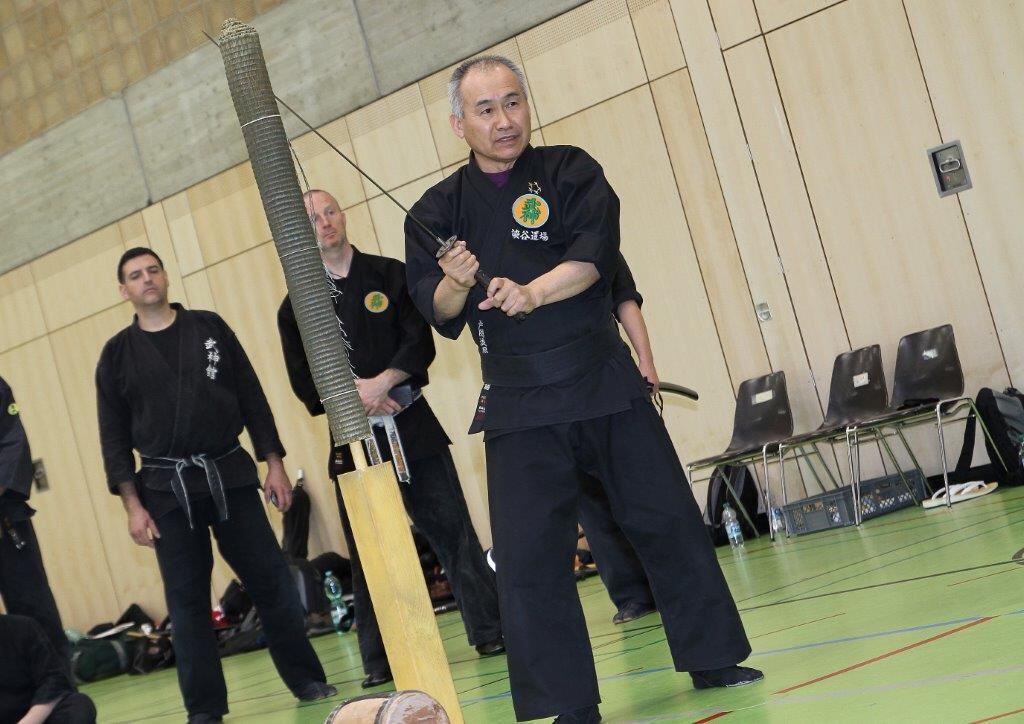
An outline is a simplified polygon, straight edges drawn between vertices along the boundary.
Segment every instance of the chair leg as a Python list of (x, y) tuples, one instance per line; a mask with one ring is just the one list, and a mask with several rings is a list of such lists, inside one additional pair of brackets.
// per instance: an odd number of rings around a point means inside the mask
[(851, 480), (851, 490), (854, 509), (854, 517), (855, 525), (861, 525), (860, 504), (860, 462), (859, 445), (857, 431), (857, 426), (847, 427), (846, 433)]
[(876, 431), (876, 435), (885, 449), (897, 472), (900, 477), (902, 482), (914, 501), (915, 505), (920, 503), (913, 489), (905, 475), (892, 449), (884, 435), (884, 431)]
[(968, 399), (969, 406), (976, 419), (977, 423), (981, 428), (985, 437), (988, 442), (991, 449), (995, 451), (999, 464), (1003, 467), (1004, 471), (1009, 472), (1009, 468), (1006, 461), (1004, 461), (1001, 454), (983, 420), (978, 412), (973, 400)]
[(759, 537), (756, 527), (753, 520), (740, 499), (730, 482), (728, 475), (722, 476), (728, 491), (735, 503), (737, 508), (743, 516), (753, 532), (755, 538)]
[(947, 509), (951, 508), (952, 504), (949, 486), (948, 468), (946, 458), (946, 450), (943, 427), (942, 412), (941, 413), (942, 402), (937, 404), (935, 409), (936, 413), (937, 434), (938, 436), (940, 457), (942, 468), (946, 505)]
[[(817, 442), (811, 444), (813, 445), (814, 452), (821, 462), (822, 467), (824, 468), (833, 485), (833, 488), (836, 489), (840, 487), (836, 479), (827, 463), (821, 453)], [(823, 492), (825, 488), (822, 486)]]
[[(764, 476), (764, 484), (765, 502), (767, 509), (769, 520), (769, 528), (770, 540), (774, 542), (775, 538), (775, 532), (771, 524), (773, 503), (770, 492), (770, 481), (767, 452), (768, 447), (766, 444), (762, 449), (762, 461)], [(784, 453), (784, 448), (781, 444), (779, 447), (779, 458), (783, 489), (783, 495), (785, 500), (785, 482), (784, 467), (782, 464), (782, 457)], [(788, 525), (787, 527), (787, 537), (788, 535)]]
[(918, 460), (911, 447), (906, 439), (901, 427), (897, 426), (894, 428), (910, 458), (916, 470), (920, 473), (922, 477), (926, 479), (926, 476), (923, 469)]

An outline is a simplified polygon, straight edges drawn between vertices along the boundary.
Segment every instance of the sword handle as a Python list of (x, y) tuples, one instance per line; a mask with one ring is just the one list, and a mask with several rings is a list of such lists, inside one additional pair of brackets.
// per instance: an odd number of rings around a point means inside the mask
[[(482, 270), (478, 270), (475, 275), (475, 278), (478, 284), (482, 286), (485, 291), (488, 288), (492, 280), (491, 276)], [(527, 313), (521, 312), (514, 315), (513, 319), (518, 322), (524, 321), (527, 317)]]

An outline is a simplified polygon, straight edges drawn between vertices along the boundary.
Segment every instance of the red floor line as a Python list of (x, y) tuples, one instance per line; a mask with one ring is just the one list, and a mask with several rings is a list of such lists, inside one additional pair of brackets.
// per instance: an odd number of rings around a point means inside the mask
[(765, 636), (800, 627), (822, 621), (831, 619), (840, 616), (845, 615), (845, 611), (829, 616), (797, 624), (783, 628), (749, 637), (750, 639), (754, 639)]
[(976, 720), (970, 724), (980, 724), (1011, 716), (1015, 714), (1024, 712), (1024, 707), (1019, 709), (1007, 712), (990, 717), (982, 719)]
[(694, 724), (701, 724), (712, 721), (716, 719), (720, 718), (732, 713), (732, 711), (722, 711), (700, 720), (695, 721)]
[(928, 638), (902, 647), (858, 663), (775, 692), (776, 695), (789, 693), (793, 691), (863, 667), (890, 657), (924, 645), (959, 632), (971, 627), (990, 621), (995, 617), (984, 617), (975, 621), (965, 624)]
[(1008, 572), (1012, 572), (1018, 569), (1006, 569), (993, 573), (987, 574), (983, 576), (968, 579), (950, 584), (948, 587), (951, 587), (978, 580)]

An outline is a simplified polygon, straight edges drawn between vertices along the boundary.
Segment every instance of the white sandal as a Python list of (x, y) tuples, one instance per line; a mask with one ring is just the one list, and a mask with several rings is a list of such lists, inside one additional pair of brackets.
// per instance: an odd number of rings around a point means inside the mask
[[(980, 481), (949, 485), (950, 500), (953, 504), (964, 501), (984, 496), (994, 491), (998, 486), (997, 482), (985, 483)], [(945, 488), (941, 488), (922, 504), (924, 508), (929, 509), (946, 505)]]

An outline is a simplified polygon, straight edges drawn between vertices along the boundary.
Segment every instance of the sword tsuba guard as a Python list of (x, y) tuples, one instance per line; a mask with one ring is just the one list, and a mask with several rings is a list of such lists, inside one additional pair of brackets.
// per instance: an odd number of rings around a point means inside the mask
[(453, 235), (441, 244), (434, 256), (439, 259), (450, 250), (453, 248), (457, 239), (457, 235)]

